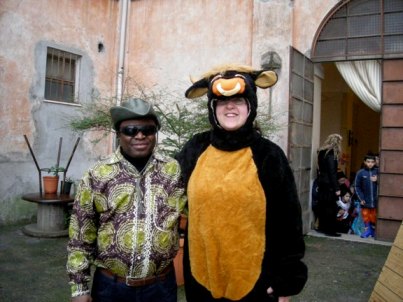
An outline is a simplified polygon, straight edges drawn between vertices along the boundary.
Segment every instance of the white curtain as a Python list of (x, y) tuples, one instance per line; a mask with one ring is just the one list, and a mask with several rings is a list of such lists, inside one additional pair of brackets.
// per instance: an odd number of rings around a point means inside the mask
[(369, 107), (376, 112), (380, 112), (381, 106), (381, 68), (380, 63), (376, 60), (368, 60), (364, 61), (355, 61), (337, 62), (335, 63), (339, 71), (346, 82), (358, 97)]

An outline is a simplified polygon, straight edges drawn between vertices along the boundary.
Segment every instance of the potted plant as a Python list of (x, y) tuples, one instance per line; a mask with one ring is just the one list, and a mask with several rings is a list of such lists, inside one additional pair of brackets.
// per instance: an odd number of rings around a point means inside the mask
[(66, 168), (57, 166), (53, 166), (49, 168), (40, 169), (47, 172), (50, 174), (52, 173), (54, 175), (43, 176), (43, 180), (44, 192), (46, 194), (53, 194), (57, 193), (58, 184), (59, 180), (59, 176), (58, 173), (60, 172), (64, 172)]
[(73, 179), (69, 177), (65, 177), (65, 179), (61, 181), (61, 183), (60, 194), (69, 195), (70, 195), (71, 188), (74, 182), (74, 180)]

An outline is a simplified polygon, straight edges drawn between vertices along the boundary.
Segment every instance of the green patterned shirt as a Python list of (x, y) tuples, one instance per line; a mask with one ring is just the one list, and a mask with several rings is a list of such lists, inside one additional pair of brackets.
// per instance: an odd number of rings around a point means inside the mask
[(91, 293), (88, 286), (91, 264), (107, 269), (122, 277), (142, 278), (157, 274), (170, 264), (175, 256), (178, 249), (178, 227), (179, 215), (183, 212), (186, 202), (183, 184), (180, 177), (180, 168), (178, 162), (170, 157), (166, 157), (158, 153), (153, 154), (148, 163), (141, 173), (123, 157), (119, 147), (116, 152), (87, 171), (79, 185), (75, 199), (69, 229), (69, 234), (67, 270), (72, 288), (72, 297)]

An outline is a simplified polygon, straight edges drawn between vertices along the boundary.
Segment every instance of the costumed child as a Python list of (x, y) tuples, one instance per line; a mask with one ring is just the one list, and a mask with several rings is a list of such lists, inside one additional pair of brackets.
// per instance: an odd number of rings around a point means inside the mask
[(301, 208), (292, 171), (284, 153), (278, 145), (263, 137), (254, 126), (258, 103), (255, 87), (268, 88), (276, 84), (277, 78), (276, 72), (265, 70), (257, 70), (247, 66), (235, 64), (220, 66), (207, 72), (185, 92), (187, 98), (197, 98), (207, 94), (209, 119), (212, 129), (206, 132), (197, 134), (188, 141), (177, 157), (182, 169), (188, 197), (188, 225), (184, 251), (184, 273), (186, 299), (191, 302), (230, 301), (288, 301), (288, 296), (295, 295), (301, 291), (307, 279), (307, 268), (301, 260), (304, 255), (305, 248), (302, 230)]
[(376, 160), (374, 155), (366, 155), (364, 158), (364, 168), (359, 170), (356, 175), (355, 182), (355, 186), (356, 194), (360, 202), (361, 208), (362, 217), (365, 225), (365, 230), (363, 234), (361, 234), (361, 238), (375, 237), (376, 211), (377, 204), (378, 198), (378, 184), (377, 180), (378, 174), (378, 168), (375, 168)]
[(351, 217), (350, 213), (351, 205), (351, 191), (346, 187), (341, 189), (341, 194), (339, 198), (336, 203), (337, 203), (338, 209), (336, 225), (336, 231), (342, 233), (348, 233), (350, 229), (351, 225)]

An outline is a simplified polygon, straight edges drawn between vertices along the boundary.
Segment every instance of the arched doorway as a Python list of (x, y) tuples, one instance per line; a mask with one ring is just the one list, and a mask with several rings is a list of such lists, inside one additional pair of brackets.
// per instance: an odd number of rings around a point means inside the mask
[(361, 167), (363, 161), (363, 157), (368, 153), (379, 153), (379, 145), (380, 113), (369, 108), (354, 92), (345, 81), (337, 69), (334, 63), (322, 63), (324, 72), (324, 77), (322, 85), (321, 101), (320, 136), (320, 142), (323, 142), (330, 133), (340, 133), (343, 137), (343, 154), (340, 163), (340, 168), (352, 182), (355, 174)]
[[(321, 103), (321, 139), (337, 128), (345, 138), (346, 160), (347, 164), (344, 168), (348, 174), (357, 170), (358, 165), (366, 151), (379, 152), (381, 160), (380, 166), (377, 232), (376, 239), (393, 241), (403, 218), (403, 165), (401, 161), (403, 154), (403, 89), (403, 1), (393, 0), (354, 0), (340, 2), (324, 19), (316, 34), (313, 42), (311, 59), (315, 63), (320, 63), (324, 70), (323, 93)], [(380, 64), (377, 84), (380, 92), (374, 108), (368, 110), (371, 105), (353, 86), (344, 76), (344, 82), (348, 84), (347, 88), (340, 79), (340, 74), (334, 66), (334, 62), (361, 62), (366, 63), (371, 60)], [(367, 119), (375, 122), (362, 123)], [(342, 87), (337, 87), (338, 82)]]

